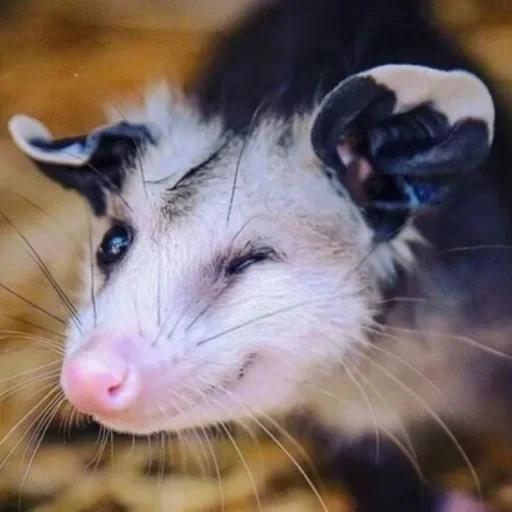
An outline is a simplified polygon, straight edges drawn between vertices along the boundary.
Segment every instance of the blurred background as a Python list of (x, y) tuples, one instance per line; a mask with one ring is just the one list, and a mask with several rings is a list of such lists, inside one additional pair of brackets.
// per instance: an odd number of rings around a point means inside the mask
[[(153, 79), (167, 78), (179, 83), (187, 79), (203, 52), (208, 50), (210, 38), (217, 32), (224, 29), (246, 10), (266, 0), (7, 0), (0, 7), (0, 134), (5, 133), (5, 121), (13, 112), (22, 110), (41, 117), (56, 130), (83, 129), (97, 121), (102, 101), (133, 91)], [(489, 66), (496, 78), (507, 84), (512, 84), (512, 6), (510, 0), (434, 0), (439, 18), (477, 55)]]

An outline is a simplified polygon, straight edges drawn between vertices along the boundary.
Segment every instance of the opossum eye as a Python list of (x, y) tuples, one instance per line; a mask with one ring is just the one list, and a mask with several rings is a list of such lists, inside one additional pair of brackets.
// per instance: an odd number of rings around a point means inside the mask
[(274, 253), (270, 250), (265, 250), (261, 251), (258, 251), (245, 254), (241, 256), (238, 256), (230, 260), (226, 268), (226, 273), (229, 275), (235, 275), (240, 274), (246, 270), (251, 266), (255, 264), (263, 262), (271, 259)]
[(105, 234), (97, 252), (98, 263), (103, 266), (111, 265), (121, 260), (126, 253), (132, 242), (133, 235), (130, 229), (122, 225), (118, 224), (110, 228)]

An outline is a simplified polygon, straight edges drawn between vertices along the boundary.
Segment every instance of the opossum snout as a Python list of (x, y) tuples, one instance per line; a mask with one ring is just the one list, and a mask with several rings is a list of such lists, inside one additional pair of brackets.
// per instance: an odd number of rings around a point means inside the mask
[(141, 392), (141, 380), (138, 369), (126, 352), (116, 350), (110, 339), (105, 339), (101, 336), (96, 336), (87, 342), (79, 350), (63, 363), (61, 374), (61, 386), (67, 398), (71, 404), (83, 413), (106, 416), (114, 414), (129, 408), (134, 404)]

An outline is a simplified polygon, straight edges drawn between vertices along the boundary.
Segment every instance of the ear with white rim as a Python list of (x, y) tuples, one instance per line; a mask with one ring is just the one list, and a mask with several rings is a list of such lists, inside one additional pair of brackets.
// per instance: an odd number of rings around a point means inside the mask
[(105, 191), (121, 191), (126, 171), (147, 144), (155, 144), (156, 138), (147, 125), (124, 122), (101, 126), (86, 134), (58, 139), (54, 139), (48, 129), (36, 119), (23, 115), (16, 115), (8, 122), (8, 129), (15, 144), (26, 156), (32, 160), (43, 173), (64, 187), (77, 191), (86, 198), (97, 215), (103, 215), (106, 211)]
[(396, 234), (414, 211), (437, 204), (452, 190), (456, 181), (485, 162), (493, 143), (495, 114), (493, 100), (485, 84), (473, 74), (461, 70), (445, 71), (415, 65), (385, 65), (349, 77), (328, 94), (318, 109), (312, 131), (312, 142), (315, 153), (324, 164), (330, 177), (349, 191), (379, 238), (390, 238)]

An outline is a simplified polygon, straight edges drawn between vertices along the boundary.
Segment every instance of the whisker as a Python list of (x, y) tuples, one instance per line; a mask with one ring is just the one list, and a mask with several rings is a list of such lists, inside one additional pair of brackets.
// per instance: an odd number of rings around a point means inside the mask
[(152, 436), (148, 435), (146, 437), (148, 449), (148, 463), (147, 467), (146, 476), (150, 475), (152, 471), (152, 463), (153, 465), (152, 459), (153, 457), (152, 452), (151, 437)]
[(486, 345), (466, 336), (429, 330), (422, 330), (386, 325), (385, 327), (392, 330), (412, 334), (427, 334), (439, 337), (444, 337), (455, 340), (461, 341), (482, 351), (506, 360), (512, 362), (512, 356), (511, 356), (500, 350)]
[[(236, 453), (240, 460), (249, 478), (253, 491), (258, 508), (262, 512), (263, 512), (263, 509), (257, 486), (256, 480), (252, 472), (248, 463), (230, 431), (225, 424), (221, 423), (220, 422), (219, 426), (225, 434), (234, 448)], [(224, 408), (221, 404), (214, 399), (209, 396), (209, 400), (213, 403), (222, 408)]]
[(0, 210), (0, 215), (13, 231), (15, 231), (22, 240), (31, 253), (43, 274), (56, 292), (64, 306), (66, 307), (77, 325), (77, 327), (81, 327), (81, 324), (77, 309), (57, 282), (54, 277), (33, 246), (28, 239), (12, 222), (3, 211)]
[(228, 438), (233, 446), (244, 467), (249, 477), (251, 483), (258, 508), (262, 512), (263, 512), (263, 509), (257, 486), (256, 481), (252, 472), (247, 462), (233, 436), (225, 425), (221, 423), (220, 426), (225, 433)]
[(342, 365), (344, 370), (349, 378), (357, 388), (366, 404), (370, 412), (373, 421), (375, 434), (376, 446), (375, 460), (375, 464), (378, 464), (379, 460), (380, 450), (380, 432), (376, 414), (372, 403), (360, 382), (357, 380), (349, 367), (341, 358), (337, 358), (339, 363)]
[[(203, 462), (200, 457), (196, 455), (193, 451), (191, 451), (199, 467), (200, 467), (202, 476), (204, 481), (206, 481), (205, 477), (206, 473), (205, 466), (204, 468)], [(168, 415), (163, 408), (159, 407), (160, 412), (167, 418), (170, 419)], [(194, 428), (190, 430), (195, 436), (198, 441), (197, 433)], [(205, 457), (205, 461), (208, 462), (208, 458), (205, 456), (205, 452), (201, 449), (201, 454)], [(168, 391), (172, 396), (177, 397), (177, 394), (169, 390)], [(175, 407), (181, 412), (180, 407), (175, 404)], [(197, 445), (202, 448), (202, 443)], [(183, 398), (184, 397), (178, 397)]]
[(161, 278), (162, 270), (162, 264), (160, 254), (157, 261), (158, 268), (157, 266), (157, 324), (160, 329), (161, 327), (161, 294), (162, 282), (161, 284), (162, 276)]
[(321, 480), (321, 477), (316, 466), (310, 456), (304, 448), (293, 435), (289, 432), (281, 425), (274, 419), (263, 411), (258, 411), (258, 415), (264, 418), (267, 422), (271, 424), (278, 433), (290, 442), (293, 447), (295, 448), (302, 458), (307, 464), (311, 472), (314, 473), (315, 478), (319, 481)]
[[(212, 308), (215, 303), (220, 297), (221, 295), (225, 293), (226, 289), (224, 286), (216, 295), (207, 306), (205, 306), (187, 326), (185, 329), (185, 333), (186, 332), (201, 318)], [(171, 336), (170, 334), (169, 339)]]
[(478, 475), (474, 466), (460, 443), (440, 416), (436, 413), (434, 409), (427, 404), (419, 395), (407, 386), (398, 378), (377, 362), (372, 358), (356, 347), (353, 347), (359, 354), (373, 365), (380, 369), (383, 374), (387, 375), (389, 379), (396, 383), (400, 387), (408, 394), (417, 400), (418, 403), (430, 414), (452, 442), (467, 466), (470, 473), (474, 481), (479, 499), (483, 501), (483, 497), (481, 485)]
[(0, 282), (0, 288), (7, 292), (13, 296), (19, 299), (36, 310), (44, 314), (65, 326), (67, 325), (67, 322), (61, 318), (30, 301), (30, 300), (25, 298), (16, 292)]
[(106, 174), (101, 172), (94, 166), (84, 158), (72, 153), (66, 152), (61, 150), (62, 154), (65, 154), (72, 157), (76, 159), (80, 162), (85, 164), (89, 168), (105, 183), (106, 182), (109, 186), (109, 190), (117, 196), (123, 203), (126, 208), (131, 212), (133, 212), (132, 208), (123, 196), (120, 191), (111, 178), (109, 178)]
[(104, 451), (108, 442), (108, 430), (102, 425), (100, 425), (100, 430), (98, 436), (97, 442), (98, 448), (95, 455), (91, 461), (85, 465), (85, 469), (88, 469), (90, 465), (94, 464), (93, 472), (94, 474), (97, 470), (100, 462), (103, 456)]
[(95, 277), (93, 255), (92, 230), (92, 225), (88, 205), (84, 204), (86, 208), (86, 214), (88, 229), (89, 262), (90, 272), (90, 277), (91, 283), (90, 294), (93, 311), (94, 327), (95, 329), (97, 326), (97, 309), (95, 287)]
[(426, 477), (421, 469), (415, 449), (411, 439), (404, 424), (396, 410), (391, 403), (364, 374), (356, 368), (353, 369), (358, 373), (360, 378), (378, 398), (380, 398), (382, 402), (388, 406), (390, 410), (394, 412), (408, 445), (408, 450), (391, 431), (380, 426), (381, 429), (402, 452), (407, 458), (417, 473), (422, 482), (427, 483)]
[[(249, 416), (283, 452), (300, 473), (316, 497), (324, 512), (329, 512), (327, 507), (320, 493), (309, 476), (296, 459), (270, 430), (252, 413), (253, 409), (251, 406), (244, 401), (243, 403), (239, 400), (230, 392), (225, 388), (221, 386), (216, 386), (217, 389), (222, 392), (233, 400), (233, 402), (244, 409)], [(201, 378), (207, 385), (211, 386), (212, 384)], [(258, 414), (258, 410), (254, 412)]]
[(57, 229), (59, 233), (65, 233), (68, 238), (72, 241), (76, 248), (81, 249), (81, 245), (78, 241), (61, 223), (56, 221), (52, 216), (41, 207), (31, 200), (25, 196), (5, 186), (4, 190), (22, 200), (44, 215), (47, 219), (51, 221)]
[[(4, 335), (0, 336), (0, 340), (8, 340), (12, 341), (16, 340), (25, 341), (30, 341), (38, 344), (49, 350), (53, 353), (57, 355), (62, 356), (64, 353), (62, 346), (52, 340), (51, 340), (34, 335), (32, 335), (16, 331), (9, 333), (8, 331), (4, 331)], [(34, 349), (34, 347), (23, 347), (28, 348)]]
[[(167, 339), (171, 339), (179, 325), (188, 312), (190, 307), (196, 299), (193, 296), (185, 305), (182, 312), (177, 319), (175, 323), (170, 331), (167, 336)], [(164, 322), (164, 324), (166, 324), (168, 319), (168, 316), (167, 318)], [(161, 333), (159, 333), (158, 337), (159, 337)]]
[(135, 296), (133, 296), (133, 300), (135, 313), (137, 324), (138, 331), (141, 338), (143, 337), (142, 326), (140, 320), (140, 316), (137, 304), (137, 297)]
[[(333, 295), (307, 300), (266, 313), (262, 314), (238, 325), (206, 338), (195, 343), (196, 346), (200, 346), (204, 344), (241, 329), (260, 321), (271, 318), (275, 316), (304, 306), (315, 302), (328, 300), (333, 298)], [(334, 297), (344, 297), (341, 294)]]
[[(455, 413), (451, 407), (445, 396), (437, 386), (420, 371), (415, 367), (409, 363), (404, 359), (391, 352), (380, 347), (375, 344), (369, 344), (368, 346), (371, 350), (375, 350), (392, 359), (400, 363), (408, 369), (413, 373), (419, 377), (430, 386), (443, 401), (449, 410), (455, 415)], [(363, 326), (363, 329), (368, 331), (387, 336), (398, 340), (400, 339), (391, 335), (385, 334), (380, 331), (372, 329), (369, 327)]]
[[(7, 440), (38, 408), (42, 405), (43, 401), (51, 397), (55, 393), (60, 391), (58, 385), (50, 384), (41, 389), (44, 389), (53, 386), (50, 392), (44, 397), (34, 406), (17, 421), (4, 436), (0, 441), (0, 446), (2, 446)], [(9, 459), (12, 454), (23, 441), (30, 431), (30, 427), (36, 422), (32, 422), (8, 454), (3, 460), (0, 466), (0, 471), (1, 471)], [(39, 415), (35, 421), (40, 417)]]
[(61, 363), (61, 361), (54, 361), (52, 362), (43, 364), (38, 366), (7, 377), (0, 379), (0, 385), (11, 380), (17, 379), (23, 376), (36, 372), (40, 371)]
[(61, 370), (56, 370), (45, 374), (32, 377), (5, 390), (0, 393), (0, 402), (4, 400), (10, 396), (14, 393), (22, 390), (37, 382), (41, 382), (49, 380), (54, 380), (59, 374)]
[(23, 496), (23, 490), (31, 468), (43, 441), (45, 435), (53, 419), (56, 415), (60, 407), (65, 400), (65, 397), (61, 395), (57, 395), (53, 401), (45, 408), (45, 414), (41, 420), (38, 420), (39, 424), (30, 440), (28, 442), (27, 448), (23, 455), (21, 466), (23, 466), (23, 462), (25, 458), (28, 447), (32, 444), (34, 440), (38, 438), (31, 457), (28, 462), (27, 468), (22, 479), (18, 496), (18, 508), (21, 509), (21, 507)]
[(446, 249), (434, 252), (435, 254), (440, 255), (452, 253), (463, 252), (467, 252), (485, 250), (512, 250), (512, 246), (503, 244), (481, 244), (483, 245), (468, 246), (464, 246)]
[(39, 325), (33, 322), (9, 315), (5, 313), (0, 311), (1, 315), (14, 321), (42, 331), (55, 336), (59, 338), (65, 338), (65, 334), (57, 332), (47, 328)]
[(202, 431), (204, 435), (208, 451), (210, 452), (213, 461), (214, 467), (215, 472), (218, 483), (219, 488), (219, 492), (220, 506), (221, 512), (225, 512), (225, 493), (224, 488), (222, 482), (222, 478), (219, 463), (209, 435), (208, 434), (204, 426), (200, 425), (199, 427)]
[[(146, 199), (148, 199), (148, 194), (147, 185), (145, 177), (145, 173), (144, 169), (142, 156), (140, 150), (138, 142), (132, 135), (129, 136), (133, 143), (136, 150), (136, 154), (139, 164), (141, 176), (142, 184)], [(123, 115), (120, 110), (117, 106), (113, 105), (113, 107), (117, 112), (120, 117), (126, 122), (126, 118)]]

